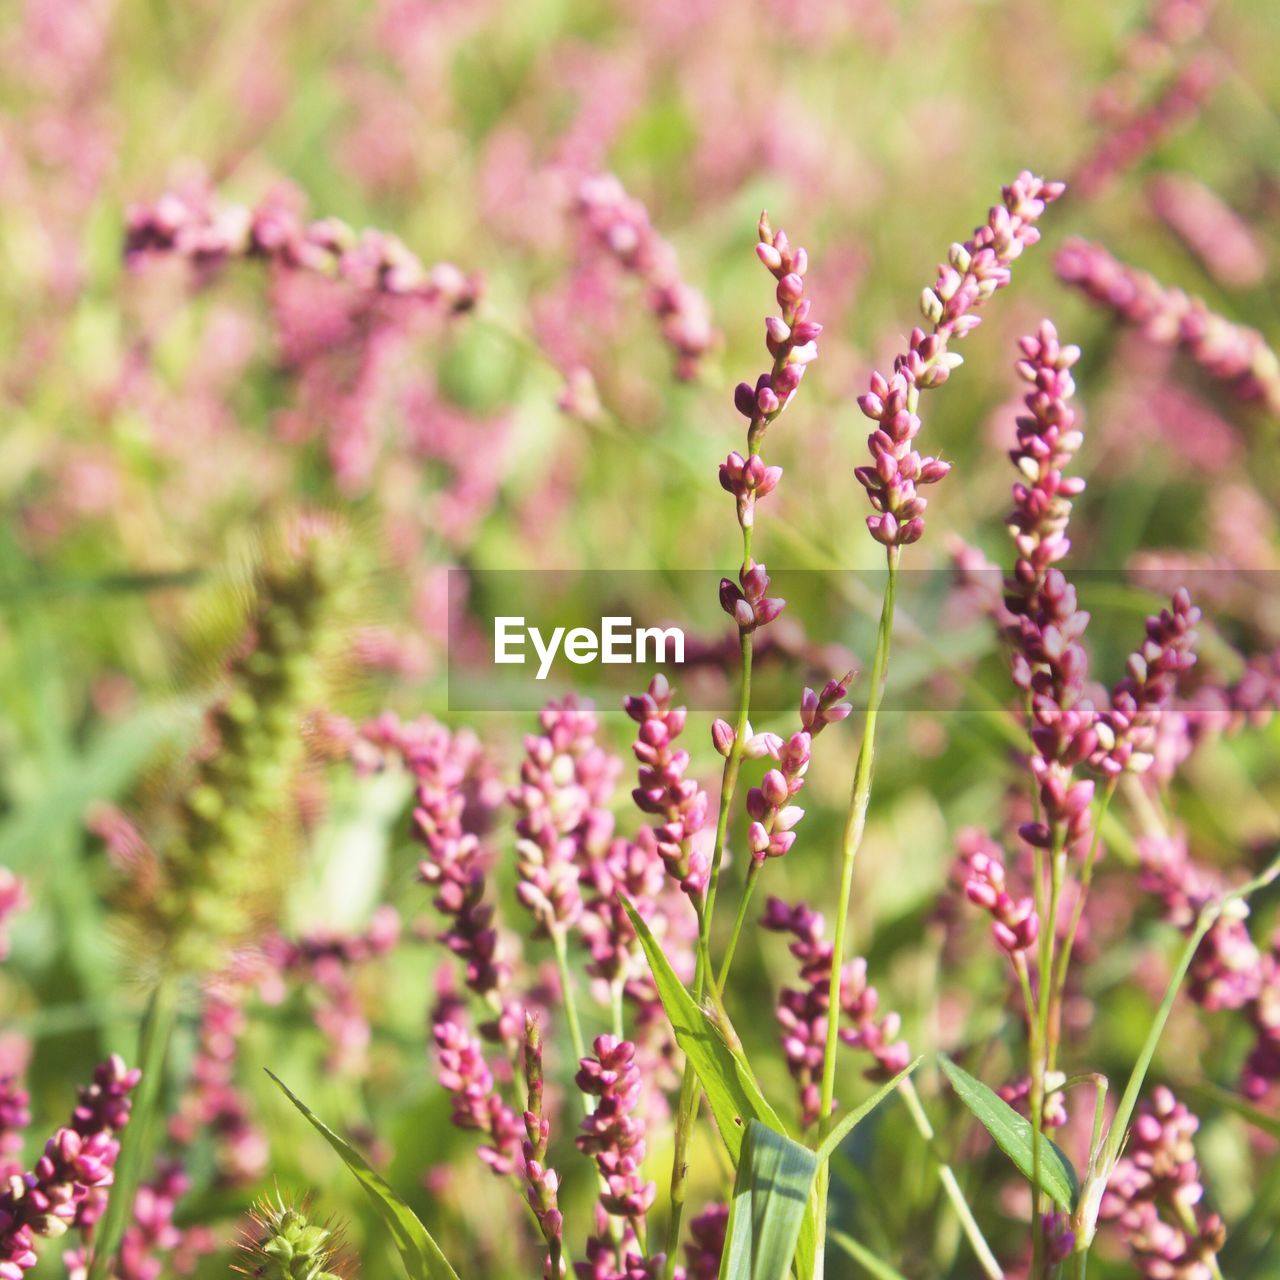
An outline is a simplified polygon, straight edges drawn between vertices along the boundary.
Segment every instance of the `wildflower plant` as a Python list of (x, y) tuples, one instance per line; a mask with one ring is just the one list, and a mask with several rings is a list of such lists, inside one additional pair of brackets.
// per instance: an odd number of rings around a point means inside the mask
[[(1275, 1273), (1280, 1081), (1278, 501), (1271, 112), (1276, 36), (1246, 5), (1147, 0), (1130, 16), (1085, 0), (1069, 33), (1035, 6), (998, 30), (971, 6), (933, 6), (928, 37), (889, 0), (793, 4), (435, 5), (389, 0), (341, 16), (284, 4), (185, 7), (148, 24), (123, 5), (28, 0), (0, 19), (2, 241), (0, 396), (5, 408), (0, 603), (0, 1279), (139, 1280), (231, 1274), (293, 1280), (535, 1275), (551, 1280), (968, 1280), (1260, 1280)], [(607, 651), (620, 614), (683, 638), (660, 658)], [(999, 195), (966, 239), (955, 219), (985, 190)], [(541, 657), (521, 670), (500, 637), (524, 636)]]

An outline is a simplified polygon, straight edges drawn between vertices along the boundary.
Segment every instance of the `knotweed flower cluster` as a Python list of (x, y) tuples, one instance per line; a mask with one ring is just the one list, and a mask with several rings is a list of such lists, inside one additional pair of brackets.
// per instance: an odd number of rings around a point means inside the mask
[[(1267, 1099), (1280, 1084), (1280, 933), (1273, 940), (1269, 951), (1260, 950), (1248, 930), (1249, 909), (1245, 903), (1235, 902), (1222, 912), (1202, 939), (1188, 971), (1188, 994), (1199, 1006), (1210, 1012), (1238, 1010), (1246, 1014), (1256, 1038), (1242, 1068), (1240, 1086), (1243, 1095), (1256, 1101)], [(1165, 919), (1189, 935), (1205, 905), (1221, 897), (1226, 887), (1221, 876), (1198, 866), (1189, 856), (1184, 835), (1144, 836), (1137, 843), (1141, 869), (1139, 886), (1159, 899)]]
[(967, 899), (991, 916), (993, 935), (998, 946), (1012, 956), (1027, 950), (1035, 944), (1039, 935), (1040, 921), (1031, 895), (1014, 898), (1008, 890), (1002, 849), (983, 832), (972, 828), (961, 832), (957, 838), (960, 860), (959, 871)]
[(488, 858), (476, 833), (466, 829), (468, 786), (475, 760), (470, 740), (435, 724), (419, 727), (404, 753), (418, 782), (413, 817), (415, 834), (427, 853), (419, 864), (420, 879), (436, 888), (434, 905), (449, 923), (439, 940), (461, 961), (466, 987), (499, 1008), (501, 990), (510, 975), (510, 966), (501, 958), (493, 908), (485, 899)]
[(1158, 1087), (1149, 1101), (1141, 1103), (1133, 1123), (1129, 1146), (1110, 1179), (1102, 1204), (1102, 1218), (1116, 1221), (1141, 1275), (1153, 1280), (1206, 1280), (1221, 1274), (1215, 1259), (1226, 1238), (1221, 1218), (1201, 1208), (1204, 1193), (1193, 1141), (1200, 1122), (1167, 1088)]
[(267, 1166), (270, 1152), (267, 1136), (254, 1120), (252, 1102), (236, 1080), (240, 1043), (249, 1023), (245, 1006), (252, 982), (252, 977), (233, 968), (204, 984), (196, 1045), (190, 1069), (190, 1080), (169, 1123), (169, 1137), (181, 1150), (189, 1147), (204, 1135), (213, 1139), (214, 1162), (218, 1180), (226, 1186), (242, 1186), (258, 1179)]
[(714, 1203), (692, 1219), (689, 1225), (690, 1242), (686, 1246), (686, 1280), (716, 1280), (720, 1273), (729, 1215), (728, 1205)]
[[(1261, 988), (1261, 958), (1247, 927), (1248, 908), (1242, 904), (1236, 904), (1217, 919), (1198, 949), (1189, 971), (1188, 991), (1193, 999), (1210, 1012), (1243, 1009), (1259, 996)], [(1159, 900), (1165, 920), (1190, 935), (1204, 907), (1223, 895), (1226, 886), (1221, 876), (1206, 871), (1191, 859), (1184, 836), (1177, 833), (1143, 836), (1136, 842), (1140, 864), (1139, 886)]]
[(782, 476), (782, 467), (766, 466), (759, 454), (769, 425), (781, 414), (799, 386), (806, 368), (817, 356), (817, 341), (823, 326), (810, 319), (811, 303), (805, 296), (805, 276), (808, 269), (807, 251), (791, 245), (785, 230), (773, 230), (766, 214), (760, 215), (757, 255), (777, 281), (776, 296), (781, 315), (766, 318), (766, 345), (773, 362), (770, 370), (760, 375), (754, 386), (744, 381), (736, 387), (734, 399), (738, 411), (748, 419), (747, 456), (732, 450), (719, 470), (720, 485), (736, 499), (738, 521), (744, 532), (753, 528), (755, 502), (773, 492)]
[(1077, 170), (1071, 186), (1083, 196), (1095, 196), (1114, 179), (1156, 149), (1164, 139), (1199, 113), (1221, 77), (1218, 60), (1208, 54), (1191, 58), (1150, 103), (1114, 113), (1101, 139)]
[(633, 750), (640, 764), (637, 787), (631, 792), (638, 809), (663, 820), (653, 829), (658, 853), (670, 874), (696, 904), (702, 898), (708, 883), (710, 869), (707, 852), (699, 836), (707, 817), (707, 795), (695, 779), (685, 777), (690, 761), (688, 752), (674, 745), (684, 728), (687, 712), (683, 706), (673, 706), (673, 692), (665, 676), (656, 675), (645, 693), (626, 699), (626, 713), (640, 726)]
[(367, 928), (361, 932), (346, 932), (330, 929), (311, 930), (297, 939), (270, 938), (263, 949), (282, 977), (313, 986), (320, 993), (321, 1003), (315, 1014), (317, 1024), (329, 1042), (328, 1066), (331, 1070), (354, 1072), (363, 1067), (371, 1030), (358, 996), (354, 979), (355, 971), (392, 951), (400, 937), (400, 917), (395, 908), (385, 904), (376, 910)]
[(749, 560), (739, 572), (739, 585), (726, 578), (721, 580), (719, 594), (721, 607), (735, 622), (742, 636), (748, 635), (777, 618), (785, 606), (784, 599), (767, 596), (771, 580), (763, 565)]
[(1200, 610), (1192, 605), (1186, 588), (1177, 590), (1170, 608), (1146, 620), (1146, 638), (1141, 648), (1129, 657), (1126, 677), (1113, 689), (1108, 710), (1100, 716), (1095, 726), (1099, 749), (1091, 762), (1104, 773), (1112, 777), (1124, 771), (1143, 772), (1154, 763), (1160, 722), (1175, 693), (1179, 678), (1195, 664), (1195, 627), (1201, 616)]
[(604, 808), (620, 770), (620, 762), (596, 743), (597, 720), (590, 706), (569, 695), (560, 702), (549, 703), (540, 714), (541, 734), (526, 737), (520, 784), (508, 797), (519, 814), (516, 825), (520, 901), (532, 912), (541, 934), (563, 933), (578, 923), (584, 910), (581, 889), (582, 868), (612, 833), (612, 819)]
[(1280, 359), (1257, 330), (1229, 321), (1210, 310), (1203, 301), (1176, 288), (1164, 286), (1151, 275), (1121, 263), (1100, 246), (1074, 238), (1063, 245), (1054, 259), (1058, 277), (1113, 313), (1122, 322), (1138, 329), (1150, 342), (1184, 351), (1209, 377), (1224, 382), (1235, 395), (1245, 401), (1260, 401), (1271, 413), (1280, 412)]
[(526, 1198), (534, 1213), (548, 1249), (548, 1255), (544, 1275), (550, 1280), (556, 1280), (562, 1275), (563, 1217), (558, 1206), (559, 1176), (546, 1164), (551, 1124), (543, 1109), (543, 1069), (541, 1036), (537, 1019), (527, 1015), (525, 1024), (524, 1069), (527, 1093), (527, 1105), (524, 1113), (525, 1137), (522, 1147), (523, 1168), (522, 1175), (526, 1184)]
[(73, 1228), (84, 1230), (92, 1227), (104, 1210), (120, 1146), (119, 1135), (129, 1121), (130, 1094), (140, 1080), (140, 1071), (127, 1069), (121, 1059), (113, 1057), (96, 1068), (92, 1084), (81, 1089), (69, 1124), (58, 1129), (29, 1173), (12, 1175), (0, 1198), (0, 1275), (7, 1280), (19, 1280), (36, 1266), (35, 1236), (60, 1237)]
[(8, 958), (9, 944), (8, 925), (12, 917), (28, 905), (24, 881), (6, 867), (0, 866), (0, 962)]
[[(790, 904), (771, 896), (761, 919), (762, 928), (791, 937), (790, 951), (800, 964), (801, 987), (782, 987), (776, 1015), (782, 1032), (782, 1045), (790, 1073), (799, 1087), (803, 1127), (807, 1128), (821, 1119), (820, 1083), (828, 1024), (829, 992), (834, 950), (831, 942), (823, 938), (824, 917), (803, 903)], [(873, 1056), (876, 1064), (866, 1072), (870, 1078), (889, 1078), (905, 1067), (910, 1059), (909, 1045), (899, 1039), (900, 1017), (893, 1011), (878, 1017), (879, 995), (866, 981), (866, 961), (859, 956), (841, 968), (841, 1012), (848, 1025), (840, 1027), (841, 1040)]]
[(963, 359), (949, 348), (950, 341), (964, 337), (982, 322), (976, 308), (1010, 282), (1012, 263), (1040, 238), (1036, 224), (1047, 204), (1061, 196), (1064, 184), (1045, 181), (1025, 171), (1002, 191), (1003, 203), (991, 209), (986, 224), (976, 229), (970, 240), (952, 246), (947, 263), (940, 265), (934, 286), (922, 293), (921, 310), (932, 329), (913, 328), (907, 350), (896, 357), (890, 377), (874, 371), (868, 391), (857, 401), (864, 415), (878, 425), (868, 439), (873, 464), (854, 470), (876, 513), (866, 519), (873, 537), (888, 548), (912, 543), (922, 537), (926, 504), (917, 487), (938, 482), (948, 473), (951, 465), (931, 456), (922, 458), (913, 446), (921, 425), (917, 412), (919, 391), (941, 386)]
[(595, 1039), (592, 1056), (583, 1059), (575, 1081), (583, 1093), (597, 1100), (592, 1111), (584, 1120), (576, 1143), (580, 1151), (594, 1157), (602, 1184), (600, 1203), (607, 1214), (628, 1219), (638, 1235), (644, 1218), (656, 1197), (656, 1184), (643, 1178), (641, 1171), (646, 1149), (644, 1121), (635, 1114), (641, 1097), (642, 1084), (635, 1060), (635, 1045), (606, 1034)]
[(676, 357), (676, 377), (686, 380), (695, 378), (701, 360), (718, 340), (704, 297), (683, 279), (674, 249), (656, 231), (643, 204), (627, 193), (619, 180), (611, 174), (598, 174), (583, 179), (576, 194), (576, 212), (588, 236), (626, 271), (636, 276), (646, 287), (649, 308), (659, 323), (663, 337)]
[(199, 1226), (181, 1226), (175, 1219), (179, 1203), (190, 1189), (190, 1181), (180, 1161), (168, 1160), (160, 1164), (152, 1179), (139, 1187), (134, 1202), (131, 1222), (122, 1236), (117, 1271), (119, 1280), (157, 1280), (166, 1273), (166, 1264), (176, 1274), (183, 1275), (192, 1272), (201, 1256), (216, 1252), (218, 1246), (212, 1230)]
[(1247, 288), (1261, 283), (1267, 272), (1267, 258), (1259, 239), (1250, 226), (1209, 187), (1189, 176), (1173, 174), (1158, 174), (1147, 184), (1146, 195), (1152, 209), (1194, 255), (1217, 282), (1230, 288)]
[(769, 857), (781, 857), (789, 851), (795, 840), (794, 828), (804, 814), (804, 809), (789, 802), (803, 788), (811, 757), (812, 741), (827, 725), (840, 722), (850, 714), (852, 707), (845, 699), (854, 674), (850, 671), (842, 679), (829, 681), (819, 694), (806, 687), (801, 699), (800, 714), (802, 727), (785, 740), (774, 734), (756, 734), (747, 747), (749, 757), (762, 748), (777, 764), (766, 772), (759, 785), (747, 792), (746, 807), (751, 822), (748, 832), (748, 846), (757, 865)]
[(336, 217), (304, 223), (285, 192), (270, 196), (253, 208), (222, 201), (201, 185), (166, 193), (153, 203), (132, 205), (126, 214), (125, 256), (130, 263), (138, 266), (148, 255), (169, 254), (186, 260), (205, 274), (239, 258), (260, 260), (284, 269), (309, 272), (341, 281), (367, 293), (408, 300), (443, 313), (459, 313), (471, 310), (479, 299), (480, 282), (447, 262), (428, 268), (393, 235), (371, 229), (358, 234)]
[(479, 1041), (470, 1033), (452, 1010), (437, 1011), (433, 1028), (440, 1085), (452, 1096), (452, 1122), (460, 1128), (479, 1132), (487, 1141), (477, 1149), (480, 1158), (497, 1176), (507, 1176), (517, 1171), (520, 1165), (524, 1127), (514, 1110), (503, 1101)]
[(482, 283), (448, 262), (426, 267), (394, 236), (370, 229), (358, 235), (339, 219), (304, 222), (300, 202), (290, 191), (278, 190), (253, 209), (223, 202), (203, 186), (194, 184), (129, 211), (125, 258), (133, 266), (162, 255), (190, 262), (199, 277), (208, 279), (234, 259), (265, 263), (269, 271), (269, 293), (281, 361), (294, 379), (294, 404), (276, 417), (278, 435), (290, 444), (306, 440), (321, 425), (334, 477), (345, 494), (361, 493), (371, 485), (390, 409), (398, 409), (411, 453), (424, 453), (454, 472), (437, 516), (443, 526), (487, 505), (493, 469), (481, 473), (455, 447), (450, 458), (445, 431), (423, 437), (421, 405), (434, 401), (432, 380), (419, 374), (398, 381), (393, 377), (410, 337), (437, 329), (439, 322), (475, 309)]
[(13, 1076), (0, 1077), (0, 1181), (6, 1181), (10, 1177), (23, 1171), (19, 1158), (24, 1144), (23, 1133), (32, 1120), (29, 1108), (30, 1097)]
[(1013, 487), (1014, 508), (1007, 520), (1018, 556), (1013, 573), (1006, 581), (1006, 607), (1015, 619), (1007, 634), (1013, 649), (1013, 681), (1025, 693), (1034, 753), (1029, 761), (1038, 787), (1042, 818), (1022, 825), (1021, 836), (1038, 849), (1071, 850), (1089, 835), (1093, 781), (1074, 779), (1074, 770), (1089, 759), (1098, 744), (1094, 703), (1086, 695), (1087, 657), (1081, 643), (1090, 615), (1078, 608), (1075, 588), (1054, 565), (1071, 547), (1066, 532), (1072, 501), (1084, 488), (1083, 481), (1062, 472), (1082, 442), (1069, 401), (1075, 390), (1070, 370), (1079, 357), (1079, 348), (1060, 345), (1054, 327), (1046, 320), (1035, 335), (1022, 340), (1018, 374), (1032, 386), (1024, 400), (1029, 412), (1017, 418), (1018, 442), (1010, 456), (1021, 477)]

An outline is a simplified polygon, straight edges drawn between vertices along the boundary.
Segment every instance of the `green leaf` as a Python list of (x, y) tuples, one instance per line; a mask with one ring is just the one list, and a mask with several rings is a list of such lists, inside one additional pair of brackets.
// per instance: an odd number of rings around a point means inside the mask
[[(986, 1129), (996, 1143), (1028, 1180), (1033, 1178), (1032, 1125), (987, 1086), (951, 1061), (946, 1055), (940, 1054), (939, 1061), (953, 1088), (964, 1104)], [(1072, 1211), (1079, 1193), (1078, 1180), (1070, 1161), (1056, 1145), (1046, 1138), (1041, 1142), (1040, 1179), (1041, 1189), (1062, 1209)]]
[(748, 1125), (737, 1168), (719, 1280), (786, 1280), (791, 1268), (819, 1164), (815, 1152), (753, 1119)]
[(177, 990), (172, 974), (163, 978), (153, 990), (142, 1022), (138, 1058), (142, 1076), (133, 1097), (130, 1120), (122, 1136), (106, 1210), (95, 1234), (89, 1280), (104, 1280), (113, 1274), (117, 1248), (133, 1211), (135, 1193), (151, 1150), (154, 1122), (160, 1109), (161, 1088), (165, 1076), (168, 1051), (176, 1014)]
[(459, 1280), (456, 1273), (424, 1226), (412, 1210), (351, 1146), (321, 1122), (288, 1088), (275, 1074), (268, 1070), (268, 1074), (284, 1094), (339, 1155), (368, 1195), (391, 1235), (411, 1280)]
[(877, 1280), (905, 1280), (902, 1274), (874, 1254), (860, 1243), (844, 1232), (837, 1230), (828, 1230), (829, 1239), (846, 1253), (865, 1271)]
[(666, 1014), (681, 1049), (692, 1064), (707, 1097), (719, 1131), (734, 1164), (738, 1164), (748, 1121), (755, 1120), (782, 1135), (784, 1126), (763, 1095), (743, 1055), (731, 1046), (711, 1018), (699, 1008), (671, 967), (657, 940), (625, 896), (621, 901), (635, 929), (647, 959)]
[(879, 1088), (867, 1099), (838, 1122), (818, 1149), (817, 1156), (820, 1164), (828, 1160), (846, 1136), (891, 1093), (920, 1066), (923, 1059), (922, 1054), (908, 1066)]

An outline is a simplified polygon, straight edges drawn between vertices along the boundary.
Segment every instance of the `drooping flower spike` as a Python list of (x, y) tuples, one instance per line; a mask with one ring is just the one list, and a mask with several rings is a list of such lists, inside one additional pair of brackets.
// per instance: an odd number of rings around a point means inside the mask
[(1166, 287), (1151, 275), (1123, 264), (1100, 246), (1081, 239), (1071, 239), (1057, 253), (1054, 264), (1059, 278), (1114, 314), (1119, 320), (1139, 330), (1149, 342), (1184, 351), (1208, 376), (1221, 381), (1241, 400), (1262, 403), (1271, 413), (1280, 412), (1280, 358), (1257, 330), (1233, 322), (1211, 311), (1203, 301), (1176, 288)]
[(683, 279), (674, 248), (654, 229), (647, 210), (639, 200), (628, 194), (616, 176), (607, 173), (584, 177), (578, 188), (574, 209), (588, 235), (625, 270), (638, 278), (646, 287), (648, 304), (676, 358), (676, 377), (686, 381), (696, 376), (702, 358), (719, 340), (703, 296)]
[(1061, 196), (1065, 184), (1045, 181), (1025, 171), (1002, 190), (1003, 202), (992, 208), (986, 221), (966, 243), (952, 245), (947, 262), (939, 266), (934, 286), (923, 291), (920, 308), (931, 329), (913, 328), (907, 350), (896, 357), (890, 376), (873, 371), (868, 391), (857, 400), (864, 415), (879, 425), (867, 439), (873, 463), (854, 469), (876, 513), (866, 519), (874, 539), (889, 547), (913, 543), (923, 535), (926, 502), (917, 489), (945, 478), (951, 465), (934, 457), (922, 457), (913, 446), (922, 424), (917, 414), (918, 392), (940, 386), (963, 361), (959, 354), (950, 350), (951, 340), (963, 338), (982, 322), (976, 310), (997, 291), (1010, 283), (1012, 263), (1040, 238), (1036, 224), (1047, 204)]

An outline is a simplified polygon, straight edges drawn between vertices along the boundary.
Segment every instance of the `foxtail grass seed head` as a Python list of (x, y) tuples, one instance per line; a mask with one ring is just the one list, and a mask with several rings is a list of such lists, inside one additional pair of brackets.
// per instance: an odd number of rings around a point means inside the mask
[(218, 968), (228, 948), (235, 945), (271, 906), (279, 881), (289, 873), (288, 860), (270, 846), (281, 844), (279, 825), (286, 822), (291, 781), (304, 756), (302, 728), (305, 713), (327, 701), (324, 683), (336, 603), (343, 585), (347, 540), (341, 525), (328, 517), (303, 515), (278, 528), (263, 546), (252, 576), (247, 623), (238, 645), (226, 661), (223, 688), (206, 717), (202, 741), (182, 782), (176, 811), (155, 843), (158, 858), (144, 879), (125, 884), (121, 896), (132, 922), (146, 930), (143, 942), (160, 946), (165, 964), (201, 972)]
[(252, 1213), (252, 1226), (244, 1232), (240, 1243), (238, 1273), (256, 1280), (352, 1280), (353, 1270), (342, 1254), (340, 1238), (331, 1227), (313, 1222), (305, 1206), (295, 1207), (279, 1200), (262, 1200)]

